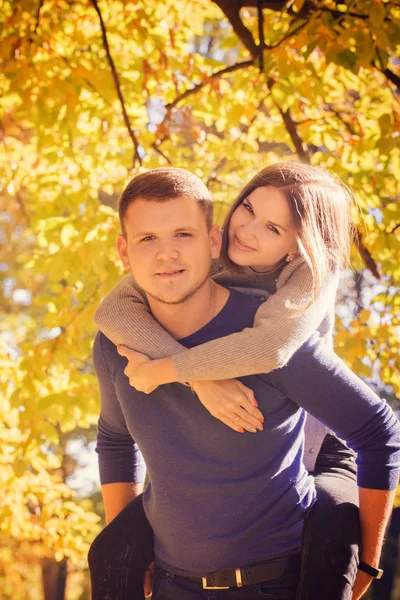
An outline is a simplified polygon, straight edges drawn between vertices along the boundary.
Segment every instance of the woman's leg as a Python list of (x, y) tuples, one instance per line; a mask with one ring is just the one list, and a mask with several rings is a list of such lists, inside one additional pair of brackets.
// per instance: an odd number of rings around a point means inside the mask
[(297, 600), (351, 600), (354, 581), (357, 572), (361, 536), (360, 532), (356, 475), (355, 454), (334, 436), (327, 435), (318, 456), (314, 473), (318, 499), (305, 521), (302, 544), (302, 568), (297, 596)]
[(124, 510), (111, 521), (93, 541), (88, 554), (88, 560), (91, 580), (92, 600), (144, 600), (143, 583), (144, 574), (154, 557), (153, 552), (153, 533), (143, 509), (142, 494), (127, 505)]

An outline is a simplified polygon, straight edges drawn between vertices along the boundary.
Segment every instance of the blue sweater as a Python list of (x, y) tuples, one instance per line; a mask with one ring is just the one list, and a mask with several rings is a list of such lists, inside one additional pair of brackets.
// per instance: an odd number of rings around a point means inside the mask
[[(358, 484), (363, 487), (379, 489), (394, 489), (398, 481), (400, 466), (400, 427), (390, 408), (382, 401), (315, 335), (295, 354), (286, 367), (271, 373), (240, 378), (244, 384), (253, 389), (265, 420), (263, 432), (239, 434), (212, 417), (187, 387), (177, 384), (162, 386), (148, 396), (131, 388), (124, 372), (127, 360), (118, 354), (115, 345), (99, 332), (94, 345), (94, 363), (101, 389), (101, 415), (99, 421), (97, 450), (99, 457), (101, 483), (144, 481), (145, 469), (141, 451), (146, 462), (150, 481), (144, 493), (144, 508), (154, 532), (156, 563), (175, 574), (195, 573), (202, 576), (223, 568), (241, 566), (294, 552), (299, 549), (304, 518), (315, 500), (314, 481), (302, 465), (304, 408), (341, 436), (358, 454)], [(189, 347), (250, 327), (259, 304), (256, 299), (231, 290), (229, 300), (222, 310), (208, 325), (180, 342)]]

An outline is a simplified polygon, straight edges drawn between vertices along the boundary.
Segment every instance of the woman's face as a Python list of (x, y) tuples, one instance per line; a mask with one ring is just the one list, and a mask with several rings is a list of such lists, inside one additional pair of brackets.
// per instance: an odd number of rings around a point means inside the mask
[(288, 202), (283, 194), (279, 189), (269, 186), (258, 188), (249, 194), (237, 208), (231, 218), (228, 233), (229, 242), (228, 253), (230, 259), (239, 266), (247, 266), (259, 271), (267, 271), (276, 267), (289, 252), (297, 254), (297, 236)]

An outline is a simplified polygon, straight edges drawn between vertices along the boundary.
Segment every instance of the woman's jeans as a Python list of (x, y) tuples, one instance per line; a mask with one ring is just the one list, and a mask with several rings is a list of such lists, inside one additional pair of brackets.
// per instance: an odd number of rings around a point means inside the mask
[[(238, 589), (223, 590), (224, 595), (215, 595), (218, 591), (208, 591), (208, 595), (186, 596), (175, 594), (174, 600), (196, 597), (219, 600), (263, 598), (281, 600), (350, 600), (352, 588), (357, 570), (360, 539), (356, 477), (355, 454), (335, 437), (327, 435), (317, 459), (314, 473), (318, 499), (305, 520), (301, 552), (302, 562), (300, 575), (294, 574), (298, 582), (297, 595), (293, 593), (293, 582), (269, 582), (262, 590), (259, 586), (248, 586)], [(97, 536), (90, 549), (88, 558), (92, 588), (92, 600), (144, 600), (143, 579), (145, 571), (154, 558), (153, 551), (153, 534), (143, 510), (142, 496), (138, 496)], [(157, 568), (153, 584), (153, 600), (160, 600), (177, 584), (177, 580), (171, 583), (166, 573)], [(179, 579), (179, 585), (191, 586), (196, 583)], [(271, 596), (268, 586), (272, 589), (276, 585)], [(254, 587), (251, 593), (257, 595), (249, 595), (250, 587)], [(279, 589), (285, 595), (277, 595)]]
[(339, 439), (327, 434), (317, 458), (314, 473), (318, 499), (305, 520), (302, 543), (302, 570), (298, 589), (297, 600), (351, 600), (353, 587), (358, 568), (361, 539), (358, 504), (358, 491), (356, 477), (355, 453), (347, 448)]
[(154, 559), (153, 547), (154, 543), (152, 530), (143, 509), (142, 495), (139, 495), (122, 510), (100, 533), (93, 542), (89, 550), (88, 559), (91, 581), (92, 600), (144, 600), (143, 583), (144, 575), (149, 565)]

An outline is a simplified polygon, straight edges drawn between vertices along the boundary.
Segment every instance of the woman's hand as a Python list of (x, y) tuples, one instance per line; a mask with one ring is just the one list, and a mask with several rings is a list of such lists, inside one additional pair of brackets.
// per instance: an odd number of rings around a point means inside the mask
[[(213, 416), (236, 431), (241, 432), (248, 431), (254, 433), (258, 430), (262, 430), (263, 417), (257, 406), (253, 391), (235, 379), (216, 381), (198, 381), (193, 383), (192, 387), (201, 402)], [(152, 368), (162, 364), (162, 360), (152, 361), (145, 355), (132, 350), (124, 346), (117, 346), (118, 353), (128, 359), (128, 363), (124, 371), (129, 380), (130, 385), (139, 391), (148, 394), (155, 390), (162, 382), (156, 380), (163, 368)]]
[(128, 363), (124, 371), (125, 375), (128, 377), (130, 385), (139, 391), (148, 394), (155, 390), (159, 385), (151, 379), (152, 371), (148, 368), (152, 362), (149, 357), (145, 355), (130, 349), (124, 346), (118, 346), (117, 349), (118, 353), (128, 359)]
[(358, 600), (365, 594), (369, 587), (373, 579), (370, 575), (359, 570), (357, 573), (354, 585), (353, 590), (352, 600)]
[(212, 415), (234, 430), (243, 433), (244, 430), (255, 433), (258, 430), (263, 430), (262, 424), (265, 419), (257, 407), (258, 405), (254, 397), (254, 392), (239, 381), (235, 379), (227, 379), (229, 380), (209, 381), (199, 381), (193, 382), (191, 386), (199, 398), (202, 403)]

